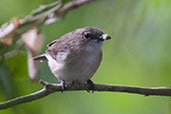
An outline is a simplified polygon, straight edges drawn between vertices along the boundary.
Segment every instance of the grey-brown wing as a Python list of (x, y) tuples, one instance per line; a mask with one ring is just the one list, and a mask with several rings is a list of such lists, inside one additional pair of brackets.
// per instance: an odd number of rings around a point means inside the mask
[(46, 50), (46, 54), (50, 55), (52, 58), (59, 62), (64, 61), (67, 59), (70, 54), (70, 48), (68, 46), (67, 42), (65, 42), (61, 40), (56, 40), (54, 41), (48, 45), (48, 49)]
[[(64, 60), (71, 61), (71, 58), (73, 57), (70, 57), (74, 54), (77, 55), (79, 53), (78, 48), (79, 50), (79, 46), (78, 43), (74, 40), (78, 40), (79, 38), (74, 39), (76, 38), (74, 37), (77, 37), (77, 34), (74, 34), (74, 32), (69, 32), (71, 33), (68, 33), (59, 38), (60, 39), (55, 40), (48, 44), (48, 49), (46, 50), (46, 54), (50, 55), (53, 59), (57, 60), (57, 59), (61, 61)], [(72, 55), (71, 54), (72, 52)]]
[(49, 47), (51, 46), (59, 40), (55, 40), (53, 41), (46, 46)]

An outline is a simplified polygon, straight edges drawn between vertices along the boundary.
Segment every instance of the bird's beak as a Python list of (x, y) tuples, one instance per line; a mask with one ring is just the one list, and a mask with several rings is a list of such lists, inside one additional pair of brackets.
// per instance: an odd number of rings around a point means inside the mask
[(103, 34), (102, 37), (103, 40), (107, 40), (112, 39), (110, 38), (112, 37), (107, 34)]

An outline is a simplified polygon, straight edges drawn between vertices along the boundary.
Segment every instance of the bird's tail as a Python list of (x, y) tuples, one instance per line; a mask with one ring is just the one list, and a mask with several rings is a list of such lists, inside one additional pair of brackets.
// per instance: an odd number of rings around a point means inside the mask
[(38, 60), (42, 62), (48, 59), (46, 58), (45, 54), (43, 54), (38, 56), (33, 57), (33, 60)]

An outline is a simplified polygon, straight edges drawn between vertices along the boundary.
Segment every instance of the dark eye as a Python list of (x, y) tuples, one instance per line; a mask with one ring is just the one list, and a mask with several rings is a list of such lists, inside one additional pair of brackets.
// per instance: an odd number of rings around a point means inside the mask
[(85, 32), (84, 35), (86, 39), (90, 39), (91, 34), (89, 32)]

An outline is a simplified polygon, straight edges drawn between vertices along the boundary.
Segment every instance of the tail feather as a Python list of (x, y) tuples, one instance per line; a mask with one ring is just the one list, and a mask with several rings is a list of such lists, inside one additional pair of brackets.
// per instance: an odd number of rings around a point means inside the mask
[(44, 55), (46, 54), (44, 54), (37, 56), (33, 57), (33, 61), (34, 60), (44, 61), (47, 60), (46, 56)]

